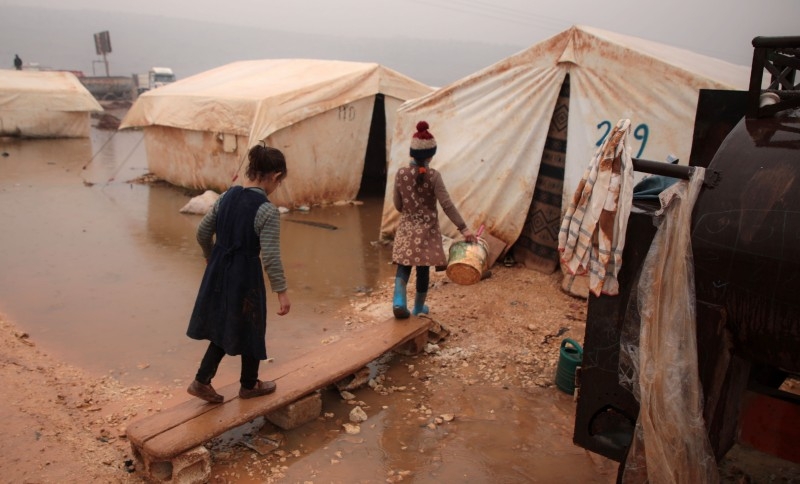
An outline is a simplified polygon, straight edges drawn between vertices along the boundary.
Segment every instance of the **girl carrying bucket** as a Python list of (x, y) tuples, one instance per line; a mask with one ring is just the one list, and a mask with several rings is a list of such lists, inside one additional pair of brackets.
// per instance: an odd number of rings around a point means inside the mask
[[(403, 319), (410, 315), (427, 314), (429, 309), (425, 304), (429, 282), (430, 266), (446, 266), (448, 261), (442, 246), (442, 237), (438, 221), (437, 200), (444, 212), (468, 242), (477, 242), (477, 238), (469, 228), (452, 202), (439, 172), (428, 165), (436, 151), (436, 140), (428, 130), (428, 122), (420, 121), (411, 140), (410, 151), (411, 160), (408, 166), (402, 167), (396, 173), (393, 201), (396, 208), (401, 214), (394, 240), (392, 259), (398, 266), (396, 274), (393, 301), (393, 313), (396, 318)], [(412, 267), (416, 267), (416, 294), (411, 314), (407, 306), (407, 286)]]

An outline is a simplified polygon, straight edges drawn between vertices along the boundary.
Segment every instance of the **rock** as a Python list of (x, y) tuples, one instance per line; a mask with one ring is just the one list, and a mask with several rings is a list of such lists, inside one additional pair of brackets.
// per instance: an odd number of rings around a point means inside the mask
[(350, 421), (354, 423), (360, 423), (366, 421), (368, 417), (364, 410), (359, 406), (355, 406), (351, 411), (349, 415)]
[(344, 423), (343, 426), (344, 429), (347, 435), (356, 435), (360, 433), (360, 425), (351, 423)]
[(424, 352), (427, 354), (439, 353), (440, 348), (438, 345), (429, 343), (424, 347)]
[(367, 367), (364, 367), (355, 373), (336, 382), (336, 387), (341, 391), (352, 391), (364, 386), (369, 382), (371, 370)]
[(283, 437), (279, 434), (275, 434), (271, 436), (255, 436), (249, 441), (243, 441), (242, 445), (254, 451), (260, 455), (266, 455), (278, 449), (282, 443)]

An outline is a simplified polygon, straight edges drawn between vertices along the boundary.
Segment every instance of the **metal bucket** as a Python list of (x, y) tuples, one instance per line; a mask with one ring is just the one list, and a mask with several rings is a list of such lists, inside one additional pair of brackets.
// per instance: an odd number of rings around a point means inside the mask
[(446, 275), (454, 282), (463, 285), (471, 285), (480, 281), (484, 273), (488, 268), (488, 244), (484, 239), (478, 238), (478, 243), (471, 243), (464, 241), (455, 242), (450, 247)]

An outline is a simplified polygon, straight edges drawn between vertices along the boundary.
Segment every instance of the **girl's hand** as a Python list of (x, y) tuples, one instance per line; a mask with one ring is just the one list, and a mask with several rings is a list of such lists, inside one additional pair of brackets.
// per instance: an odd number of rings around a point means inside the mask
[(291, 307), (291, 303), (289, 299), (287, 291), (283, 291), (278, 293), (278, 299), (280, 306), (280, 310), (276, 313), (279, 315), (285, 315), (289, 313)]
[(477, 240), (478, 242), (476, 235), (468, 228), (466, 228), (461, 232), (467, 242), (472, 243), (477, 243)]

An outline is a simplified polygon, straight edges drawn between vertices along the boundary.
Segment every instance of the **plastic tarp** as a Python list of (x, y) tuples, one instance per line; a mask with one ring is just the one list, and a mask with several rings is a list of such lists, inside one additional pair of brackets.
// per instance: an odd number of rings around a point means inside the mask
[[(566, 75), (570, 76), (569, 109), (562, 207), (566, 207), (580, 180), (587, 163), (617, 119), (628, 118), (632, 124), (631, 155), (635, 158), (662, 160), (674, 153), (686, 165), (690, 151), (699, 89), (748, 89), (750, 69), (674, 47), (584, 26), (573, 27), (471, 75), (403, 105), (397, 113), (389, 167), (390, 177), (408, 160), (409, 143), (418, 120), (427, 120), (439, 146), (431, 165), (440, 171), (452, 198), (467, 223), (474, 227), (485, 223), (486, 231), (512, 245), (521, 233), (533, 195), (549, 125), (560, 89)], [(391, 192), (387, 189), (380, 232), (389, 237), (393, 235), (399, 216), (392, 204)], [(442, 228), (445, 235), (456, 236), (456, 229), (442, 216)]]
[(381, 167), (387, 155), (397, 109), (404, 101), (429, 93), (432, 88), (378, 64), (327, 60), (293, 59), (269, 59), (237, 62), (222, 66), (144, 93), (131, 108), (119, 128), (144, 127), (149, 170), (172, 184), (193, 188), (224, 190), (242, 176), (249, 147), (261, 140), (282, 150), (289, 164), (287, 179), (271, 197), (272, 202), (289, 206), (321, 204), (354, 199), (359, 191), (371, 129), (375, 96), (383, 95), (386, 132), (379, 138), (385, 141)]
[(88, 137), (90, 129), (89, 112), (100, 112), (104, 109), (72, 73), (59, 71), (30, 71), (0, 70), (0, 135), (36, 137)]
[(634, 317), (628, 318), (622, 329), (620, 361), (620, 383), (630, 389), (641, 405), (624, 471), (622, 483), (719, 483), (717, 466), (706, 431), (703, 416), (703, 397), (697, 362), (696, 311), (693, 260), (691, 246), (691, 215), (704, 178), (704, 170), (697, 167), (690, 181), (679, 181), (660, 194), (661, 209), (656, 212), (658, 228), (642, 267), (635, 295), (632, 299)]

